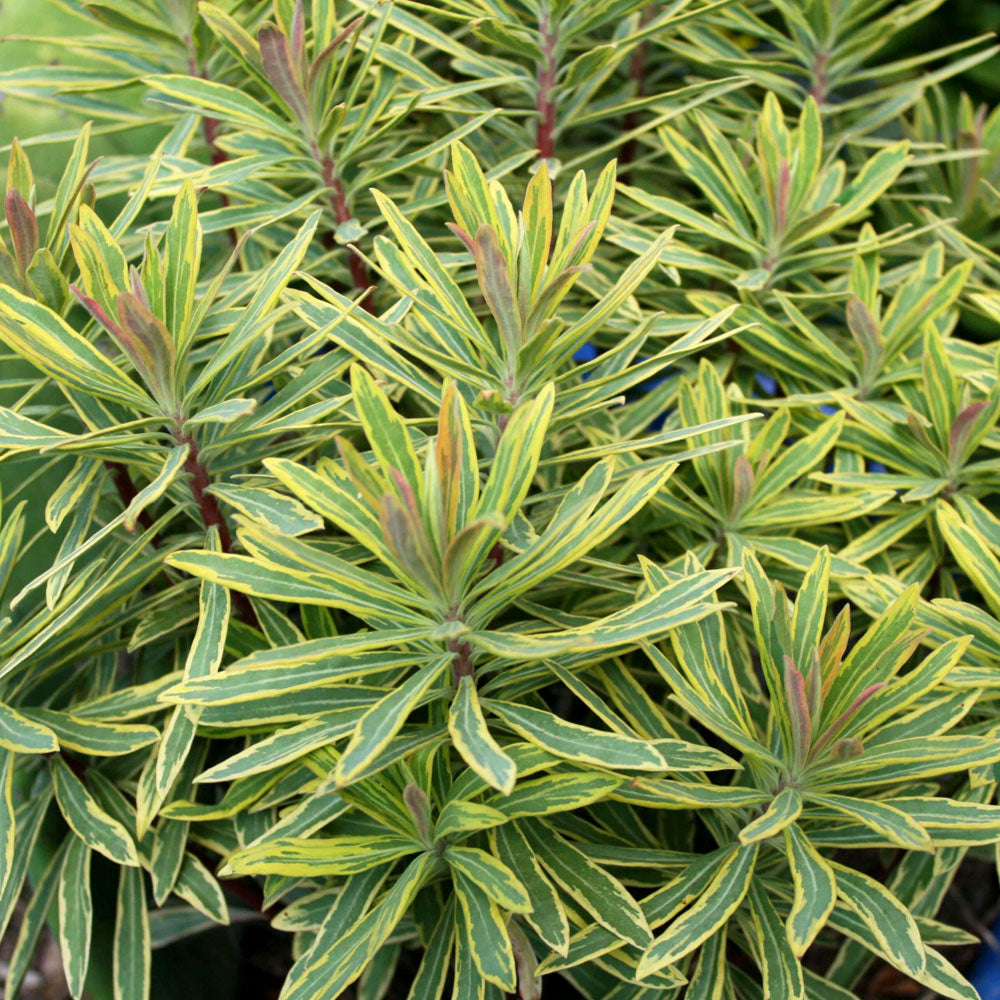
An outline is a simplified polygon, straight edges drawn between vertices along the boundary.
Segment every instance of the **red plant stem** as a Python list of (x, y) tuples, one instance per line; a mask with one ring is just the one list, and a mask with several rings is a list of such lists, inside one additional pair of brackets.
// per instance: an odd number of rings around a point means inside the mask
[[(219, 123), (217, 119), (206, 116), (202, 120), (203, 135), (210, 152), (212, 164), (215, 165), (227, 161), (228, 157), (225, 151), (217, 145)], [(221, 194), (219, 198), (228, 206), (228, 196)]]
[[(335, 163), (329, 155), (322, 155), (314, 142), (313, 153), (321, 168), (324, 185), (331, 191), (330, 204), (335, 219), (338, 225), (344, 224), (353, 218), (342, 183), (336, 173)], [(349, 257), (348, 263), (353, 285), (358, 292), (366, 292), (360, 303), (365, 310), (374, 315), (375, 309), (371, 283), (367, 268), (355, 244), (350, 242), (347, 246)]]
[[(175, 429), (174, 438), (178, 445), (189, 445), (189, 451), (184, 467), (189, 476), (189, 486), (193, 497), (198, 507), (201, 519), (206, 529), (215, 526), (218, 530), (222, 551), (228, 553), (232, 551), (232, 539), (227, 525), (214, 495), (207, 491), (211, 483), (207, 470), (201, 460), (197, 444), (192, 436)], [(231, 591), (233, 609), (244, 623), (253, 627), (259, 627), (257, 617), (246, 595), (237, 591)]]
[(88, 766), (86, 763), (64, 749), (60, 748), (59, 755), (66, 763), (75, 776), (86, 786), (88, 784), (87, 777)]
[(463, 676), (474, 677), (474, 667), (471, 646), (466, 640), (449, 640), (448, 647), (449, 651), (458, 654), (452, 662), (452, 672), (456, 687)]
[(207, 489), (211, 484), (206, 468), (200, 460), (199, 450), (196, 443), (190, 434), (175, 433), (174, 437), (178, 445), (188, 444), (189, 452), (185, 464), (185, 470), (191, 477), (189, 481), (191, 491), (200, 513), (205, 528), (214, 526), (218, 527), (220, 542), (223, 552), (228, 553), (232, 551), (232, 543), (229, 531), (216, 499)]
[(554, 137), (556, 122), (555, 86), (558, 67), (556, 56), (556, 47), (558, 36), (558, 30), (552, 27), (549, 11), (545, 9), (541, 16), (540, 29), (542, 40), (543, 59), (538, 68), (537, 80), (538, 86), (536, 104), (538, 115), (536, 138), (536, 145), (541, 158), (549, 159), (555, 157)]
[(270, 912), (264, 908), (264, 896), (255, 882), (249, 876), (237, 881), (227, 881), (226, 887), (251, 908), (261, 914), (267, 920), (271, 919)]
[[(228, 155), (217, 143), (219, 127), (219, 120), (213, 117), (202, 115), (202, 127), (203, 137), (209, 152), (212, 165), (216, 165), (228, 161)], [(185, 41), (189, 50), (188, 65), (190, 75), (208, 80), (207, 74), (198, 68), (193, 42), (190, 36), (186, 36)], [(229, 228), (227, 234), (234, 247), (238, 245), (239, 237), (235, 229)], [(224, 192), (217, 192), (223, 209), (230, 207), (230, 200)]]
[[(634, 86), (634, 98), (642, 98), (645, 92), (646, 58), (648, 47), (647, 41), (642, 41), (636, 47), (631, 56), (629, 67), (629, 74)], [(632, 137), (626, 143), (622, 151), (620, 159), (623, 165), (632, 162), (635, 156), (636, 148), (636, 140)], [(631, 110), (626, 113), (624, 124), (624, 129), (626, 133), (630, 132), (638, 126), (638, 117), (635, 110)], [(639, 27), (645, 27), (655, 16), (657, 9), (656, 5), (651, 5), (644, 10), (640, 16)]]
[[(123, 464), (105, 459), (104, 464), (110, 474), (114, 485), (124, 507), (128, 507), (137, 495), (138, 491), (127, 469)], [(144, 531), (150, 529), (153, 523), (148, 513), (144, 510), (137, 516), (137, 521)], [(151, 541), (154, 547), (159, 547), (161, 541), (158, 535), (154, 535)]]
[(812, 69), (815, 81), (811, 91), (811, 95), (819, 105), (823, 104), (826, 99), (829, 81), (825, 70), (831, 54), (825, 51), (821, 51), (816, 54)]

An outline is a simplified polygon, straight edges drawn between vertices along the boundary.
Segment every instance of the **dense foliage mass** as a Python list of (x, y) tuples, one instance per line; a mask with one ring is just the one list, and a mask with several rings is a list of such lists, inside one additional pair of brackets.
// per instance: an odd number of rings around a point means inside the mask
[(45, 924), (56, 930), (72, 995), (135, 1000), (149, 996), (159, 948), (223, 923), (266, 922), (293, 937), (282, 1000), (496, 998), (505, 993), (611, 1000), (846, 1000), (887, 969), (942, 998), (977, 997), (947, 953), (972, 938), (937, 918), (956, 873), (1000, 841), (1000, 429), (1000, 114), (959, 93), (961, 76), (998, 62), (989, 38), (933, 38), (960, 2), (865, 0), (384, 0), (66, 0), (37, 17), (62, 59), (0, 73), (7, 98), (60, 108), (66, 128), (10, 146), (0, 267), (2, 522), (0, 526), (0, 931), (26, 894), (4, 995), (15, 998)]

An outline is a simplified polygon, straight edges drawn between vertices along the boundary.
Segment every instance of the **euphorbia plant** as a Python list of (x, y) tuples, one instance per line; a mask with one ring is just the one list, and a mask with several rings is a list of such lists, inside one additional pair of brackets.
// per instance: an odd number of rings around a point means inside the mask
[(219, 925), (254, 923), (275, 957), (282, 1000), (584, 997), (588, 1000), (833, 1000), (871, 995), (879, 982), (976, 1000), (963, 974), (979, 928), (954, 907), (955, 928), (936, 916), (1000, 841), (997, 696), (1000, 656), (998, 269), (987, 223), (996, 216), (994, 114), (942, 88), (992, 54), (978, 39), (926, 52), (898, 52), (914, 20), (953, 17), (961, 0), (761, 2), (446, 3), (277, 0), (255, 3), (57, 2), (43, 45), (60, 47), (60, 62), (0, 71), (4, 94), (61, 108), (66, 130), (10, 143), (0, 248), (0, 803), (0, 930), (13, 940), (3, 993), (17, 997), (46, 922), (53, 926), (72, 996), (124, 1000), (191, 990), (174, 942)]

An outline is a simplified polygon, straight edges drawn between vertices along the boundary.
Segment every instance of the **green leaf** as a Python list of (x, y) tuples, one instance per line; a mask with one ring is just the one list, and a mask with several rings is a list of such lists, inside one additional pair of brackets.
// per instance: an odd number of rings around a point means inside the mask
[(9, 749), (0, 749), (0, 899), (1, 901), (14, 868), (17, 827), (16, 829), (16, 815), (13, 799), (13, 785), (14, 755)]
[(680, 625), (697, 620), (715, 611), (717, 606), (704, 603), (705, 599), (737, 573), (736, 569), (704, 571), (661, 589), (621, 611), (581, 626), (563, 629), (557, 632), (524, 635), (505, 631), (478, 631), (470, 633), (468, 638), (472, 644), (497, 656), (520, 660), (544, 659), (569, 651), (590, 651), (608, 647), (634, 644), (644, 639), (657, 637)]
[(68, 825), (88, 846), (119, 865), (139, 867), (139, 860), (135, 845), (125, 828), (100, 807), (89, 791), (61, 757), (53, 757), (50, 762), (51, 773), (57, 803)]
[(470, 879), (458, 870), (455, 874), (456, 893), (467, 930), (469, 944), (476, 967), (484, 978), (506, 992), (512, 992), (516, 987), (517, 980), (514, 959), (504, 920), (497, 905), (476, 882)]
[(830, 865), (822, 858), (799, 827), (794, 823), (784, 830), (785, 845), (794, 888), (794, 898), (786, 921), (787, 938), (796, 957), (804, 954), (826, 922), (836, 901), (836, 880)]
[(923, 827), (903, 811), (885, 803), (829, 793), (806, 792), (806, 800), (826, 806), (838, 813), (846, 815), (870, 828), (891, 843), (912, 850), (930, 850), (932, 846), (930, 837)]
[[(250, 557), (232, 554), (181, 550), (167, 557), (168, 564), (193, 575), (252, 596), (343, 609), (364, 617), (382, 616), (386, 622), (393, 621), (397, 624), (426, 624), (426, 620), (408, 609), (385, 601), (385, 593), (395, 597), (392, 585), (369, 586), (363, 569), (353, 573), (347, 565), (348, 577), (340, 579), (325, 579), (306, 570), (297, 571), (265, 565)], [(380, 579), (373, 574), (368, 574), (376, 585)]]
[[(219, 392), (226, 388), (238, 369), (237, 360), (268, 327), (271, 312), (278, 298), (303, 260), (319, 221), (319, 212), (315, 212), (306, 220), (293, 239), (285, 244), (277, 257), (256, 277), (254, 294), (245, 307), (240, 310), (238, 319), (189, 387), (189, 396), (193, 398), (199, 392), (216, 376), (220, 376)], [(196, 81), (207, 85), (209, 81)]]
[(766, 891), (759, 881), (752, 881), (748, 893), (753, 931), (756, 942), (756, 949), (766, 995), (775, 996), (802, 997), (806, 995), (802, 968), (797, 958), (791, 950), (774, 907)]
[(564, 721), (551, 713), (510, 702), (502, 702), (489, 699), (485, 706), (524, 738), (550, 752), (567, 759), (618, 769), (668, 771), (668, 764), (651, 742), (614, 733), (606, 732)]
[(175, 340), (178, 355), (182, 356), (195, 331), (189, 328), (194, 302), (201, 256), (202, 235), (198, 217), (197, 202), (193, 185), (189, 179), (182, 186), (174, 202), (164, 241), (164, 280), (165, 298), (163, 321)]
[(979, 533), (965, 523), (956, 511), (947, 503), (939, 502), (936, 509), (938, 525), (944, 538), (956, 560), (975, 585), (983, 599), (995, 615), (1000, 616), (1000, 561)]
[(494, 827), (507, 822), (508, 816), (491, 806), (453, 798), (442, 808), (434, 827), (434, 839), (438, 841), (458, 835), (458, 839), (473, 832)]
[(21, 917), (20, 926), (6, 972), (5, 981), (5, 995), (17, 997), (35, 951), (38, 939), (45, 925), (56, 893), (64, 855), (72, 837), (71, 833), (51, 855), (47, 864), (37, 881)]
[(197, 77), (167, 74), (147, 77), (144, 83), (171, 100), (181, 109), (196, 111), (207, 116), (280, 136), (291, 137), (292, 131), (289, 124), (240, 89)]
[(48, 727), (22, 715), (6, 704), (0, 702), (0, 747), (12, 752), (30, 754), (54, 753), (58, 751), (57, 735)]
[(208, 769), (195, 779), (199, 783), (230, 781), (275, 769), (291, 761), (299, 759), (313, 750), (330, 745), (355, 729), (360, 716), (366, 711), (366, 705), (322, 714), (295, 725), (283, 728)]
[(488, 784), (507, 795), (513, 790), (516, 777), (516, 767), (492, 737), (481, 710), (474, 680), (471, 676), (462, 676), (449, 711), (448, 726), (453, 744), (467, 764)]
[(392, 860), (420, 851), (423, 847), (416, 841), (393, 835), (345, 835), (337, 837), (304, 838), (300, 837), (281, 837), (250, 846), (232, 854), (219, 874), (279, 874), (309, 876), (332, 874), (352, 875), (363, 872)]
[(861, 918), (894, 964), (911, 976), (920, 977), (925, 970), (927, 961), (923, 944), (914, 918), (902, 903), (876, 879), (835, 862), (830, 862), (836, 878), (838, 897)]
[(89, 961), (93, 914), (90, 880), (91, 849), (80, 838), (72, 837), (64, 855), (58, 887), (59, 941), (67, 983), (72, 997), (82, 996)]
[(443, 909), (435, 927), (428, 941), (419, 966), (414, 976), (406, 1000), (438, 1000), (442, 995), (450, 967), (455, 934), (454, 904), (450, 901)]
[(156, 413), (156, 406), (143, 390), (89, 342), (73, 330), (56, 313), (4, 285), (0, 290), (0, 339), (13, 351), (57, 382), (110, 401), (116, 402), (146, 414)]
[(134, 532), (139, 518), (143, 511), (163, 495), (167, 489), (186, 468), (185, 464), (189, 454), (190, 446), (185, 444), (173, 448), (168, 455), (161, 470), (149, 484), (137, 493), (126, 508), (123, 525), (127, 531)]
[(695, 903), (669, 924), (666, 930), (656, 938), (643, 954), (637, 972), (639, 979), (676, 962), (691, 952), (726, 923), (740, 905), (749, 888), (754, 871), (759, 845), (753, 843), (740, 847), (729, 855)]
[(516, 824), (511, 823), (491, 831), (490, 838), (494, 853), (516, 876), (527, 892), (531, 907), (525, 914), (525, 918), (543, 940), (559, 954), (566, 954), (569, 944), (569, 927), (565, 909), (556, 890), (544, 873), (536, 855), (529, 842)]
[(508, 868), (485, 851), (475, 848), (447, 846), (442, 855), (453, 870), (475, 884), (494, 902), (507, 911), (525, 913), (531, 911), (531, 904), (525, 888)]
[(386, 476), (392, 469), (402, 474), (418, 498), (422, 493), (423, 474), (408, 431), (405, 424), (392, 407), (388, 399), (365, 369), (358, 364), (351, 367), (351, 381), (354, 402), (368, 441)]
[[(228, 424), (253, 414), (257, 408), (257, 401), (251, 398), (233, 398), (205, 407), (193, 415), (186, 418), (185, 425)], [(223, 488), (216, 486), (213, 491)]]
[(617, 776), (588, 772), (550, 774), (533, 780), (523, 781), (510, 793), (504, 796), (496, 796), (488, 803), (507, 818), (512, 819), (528, 816), (537, 816), (579, 809), (608, 797), (622, 787), (622, 781)]
[(588, 858), (585, 852), (578, 849), (538, 820), (515, 821), (515, 828), (522, 832), (537, 855), (540, 862), (558, 884), (587, 912), (600, 924), (623, 939), (642, 948), (650, 942), (651, 934), (644, 914), (627, 889), (615, 878)]
[(749, 844), (764, 840), (776, 835), (795, 822), (803, 810), (803, 801), (801, 793), (795, 788), (789, 786), (781, 790), (771, 801), (763, 813), (748, 824), (739, 832), (740, 844)]
[(826, 612), (830, 566), (829, 550), (825, 546), (819, 550), (816, 559), (805, 577), (796, 597), (792, 621), (793, 650), (791, 654), (793, 662), (801, 672), (806, 673), (811, 663), (812, 652), (819, 647)]
[(152, 726), (136, 724), (100, 722), (89, 718), (82, 718), (48, 709), (34, 708), (27, 711), (30, 721), (54, 733), (61, 747), (80, 753), (98, 756), (117, 756), (126, 755), (156, 742), (160, 733)]
[(76, 462), (61, 484), (53, 492), (46, 504), (45, 511), (46, 523), (51, 531), (56, 532), (68, 514), (72, 512), (83, 497), (92, 480), (100, 468), (99, 463), (88, 457), (80, 457)]
[[(371, 645), (386, 645), (385, 639), (395, 636), (404, 641), (411, 634), (402, 629), (395, 633), (363, 633), (330, 640), (315, 640), (288, 647), (280, 647), (255, 653), (229, 666), (224, 672), (178, 683), (160, 694), (160, 701), (186, 705), (214, 706), (233, 705), (267, 699), (275, 699), (301, 691), (329, 688), (343, 681), (366, 676), (376, 679), (383, 673), (426, 662), (426, 654), (393, 652), (365, 649)], [(252, 712), (253, 708), (249, 705), (243, 711)]]
[(51, 800), (51, 792), (47, 791), (43, 794), (35, 797), (20, 805), (14, 814), (13, 821), (7, 815), (8, 805), (4, 805), (4, 855), (6, 859), (8, 839), (15, 830), (18, 838), (18, 849), (14, 851), (10, 866), (4, 873), (3, 884), (0, 888), (0, 938), (6, 930), (20, 898), (30, 859), (39, 835), (42, 822), (46, 817)]
[(172, 890), (190, 905), (216, 923), (228, 925), (229, 919), (225, 898), (217, 881), (202, 863), (192, 854), (188, 853), (184, 857)]
[(151, 941), (142, 872), (136, 868), (122, 868), (120, 871), (113, 945), (113, 979), (115, 1000), (147, 1000), (150, 994), (151, 976)]
[(345, 786), (365, 770), (403, 726), (409, 714), (451, 663), (453, 655), (448, 653), (421, 668), (393, 691), (369, 709), (359, 722), (337, 765), (334, 776), (339, 788)]
[(361, 970), (354, 971), (353, 957), (369, 938), (371, 926), (368, 916), (372, 902), (389, 873), (389, 866), (382, 865), (367, 872), (347, 878), (340, 893), (327, 914), (310, 948), (297, 960), (289, 974), (285, 988), (288, 1000), (304, 1000), (321, 997), (334, 1000)]
[(267, 489), (223, 484), (214, 484), (209, 491), (237, 510), (240, 514), (259, 522), (270, 530), (283, 535), (296, 536), (321, 529), (323, 525), (322, 518), (310, 511), (296, 500)]

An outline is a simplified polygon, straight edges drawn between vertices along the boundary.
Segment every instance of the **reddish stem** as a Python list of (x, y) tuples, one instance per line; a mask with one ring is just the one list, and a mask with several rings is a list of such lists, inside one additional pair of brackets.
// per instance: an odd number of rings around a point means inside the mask
[[(207, 470), (201, 461), (198, 447), (193, 437), (178, 430), (173, 433), (178, 445), (188, 444), (189, 452), (185, 464), (185, 471), (189, 476), (189, 486), (193, 497), (198, 507), (201, 519), (206, 529), (215, 526), (218, 530), (222, 551), (228, 553), (232, 551), (232, 539), (227, 525), (214, 495), (207, 491), (211, 483)], [(259, 627), (257, 617), (246, 595), (237, 591), (231, 591), (234, 610), (244, 623), (253, 627)]]
[(471, 645), (466, 640), (450, 640), (448, 644), (449, 651), (458, 654), (452, 662), (452, 672), (456, 687), (463, 676), (474, 677), (474, 669)]
[[(348, 222), (353, 218), (342, 183), (336, 173), (335, 163), (329, 155), (323, 156), (314, 143), (313, 152), (321, 167), (324, 185), (331, 191), (330, 205), (338, 225)], [(347, 245), (349, 257), (348, 263), (353, 285), (357, 291), (366, 292), (360, 303), (365, 310), (374, 315), (375, 309), (371, 284), (367, 268), (354, 242)]]
[(60, 756), (65, 762), (73, 773), (85, 787), (88, 783), (87, 778), (88, 765), (78, 758), (64, 749), (60, 749), (58, 752)]
[(232, 543), (229, 531), (216, 499), (207, 489), (211, 484), (206, 468), (200, 460), (199, 451), (196, 443), (190, 434), (175, 433), (175, 439), (179, 445), (187, 444), (190, 448), (185, 464), (185, 470), (190, 476), (189, 485), (203, 522), (206, 528), (216, 526), (219, 532), (220, 542), (223, 552), (229, 553), (232, 549)]
[[(632, 54), (629, 66), (629, 77), (633, 81), (635, 98), (641, 98), (645, 93), (646, 59), (648, 44), (645, 40), (637, 45)], [(636, 140), (632, 138), (625, 143), (620, 158), (623, 165), (630, 163), (635, 158)], [(626, 133), (630, 132), (638, 126), (638, 116), (636, 110), (630, 110), (625, 114), (624, 127)], [(639, 23), (640, 28), (645, 27), (655, 16), (657, 9), (656, 5), (651, 5), (642, 12)]]
[[(137, 495), (138, 491), (127, 469), (123, 464), (105, 459), (104, 464), (110, 474), (114, 485), (124, 507), (128, 507)], [(137, 521), (144, 531), (148, 530), (154, 525), (148, 513), (144, 510), (137, 516)], [(161, 540), (158, 535), (154, 535), (151, 541), (154, 547), (159, 547)]]
[(552, 27), (549, 11), (545, 10), (541, 16), (540, 30), (542, 38), (543, 61), (538, 66), (537, 80), (538, 86), (536, 104), (538, 115), (536, 138), (536, 145), (541, 158), (549, 159), (555, 157), (554, 137), (556, 122), (555, 86), (558, 67), (556, 56), (556, 47), (558, 36), (558, 30)]
[[(210, 152), (212, 164), (215, 165), (227, 161), (228, 157), (225, 151), (217, 145), (219, 123), (217, 119), (206, 116), (202, 120), (203, 135)], [(220, 196), (224, 203), (228, 205), (228, 197), (224, 193)]]
[[(203, 137), (209, 151), (212, 166), (228, 161), (228, 154), (217, 145), (219, 126), (218, 119), (208, 116), (202, 116), (202, 127)], [(186, 36), (185, 41), (189, 49), (188, 66), (190, 75), (207, 80), (209, 76), (198, 68), (193, 42), (190, 36)], [(227, 234), (234, 247), (238, 245), (239, 239), (235, 229), (229, 228)], [(224, 192), (217, 192), (223, 209), (230, 207), (230, 200)]]
[(822, 51), (817, 53), (812, 68), (815, 81), (811, 91), (811, 95), (818, 104), (822, 104), (825, 100), (827, 94), (828, 80), (826, 69), (830, 56), (828, 52)]

